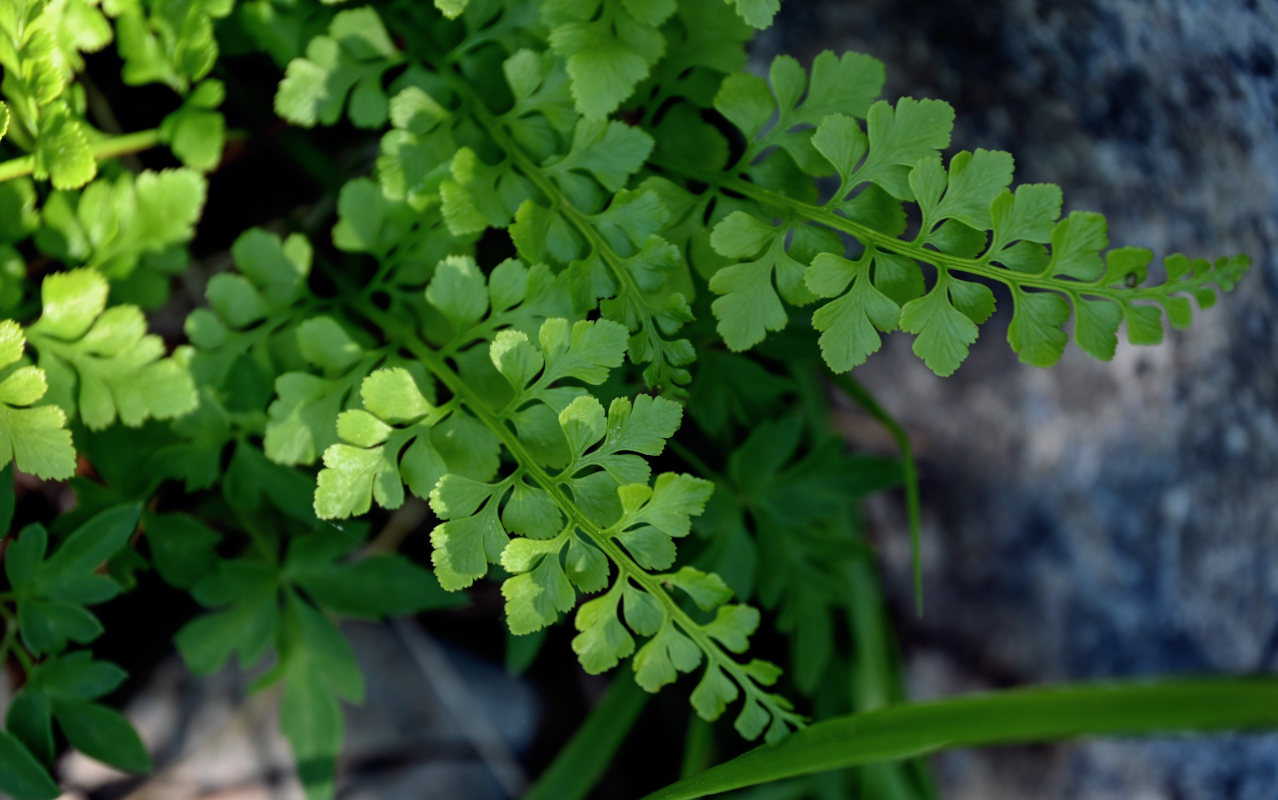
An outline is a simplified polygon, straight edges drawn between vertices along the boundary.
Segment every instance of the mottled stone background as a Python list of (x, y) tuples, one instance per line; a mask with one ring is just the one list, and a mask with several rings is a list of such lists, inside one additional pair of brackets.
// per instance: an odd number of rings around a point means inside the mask
[[(955, 377), (937, 379), (909, 352), (910, 338), (900, 335), (855, 373), (912, 432), (923, 473), (927, 614), (920, 620), (909, 611), (908, 555), (898, 497), (871, 506), (916, 697), (1045, 681), (1156, 674), (1278, 671), (1278, 115), (1278, 2), (915, 2), (794, 2), (755, 49), (760, 67), (777, 51), (808, 60), (822, 49), (870, 52), (888, 65), (888, 95), (945, 98), (956, 107), (955, 148), (1003, 148), (1016, 154), (1019, 180), (1062, 184), (1067, 207), (1106, 213), (1112, 243), (1208, 257), (1246, 251), (1256, 262), (1241, 288), (1158, 348), (1121, 347), (1112, 364), (1093, 361), (1074, 348), (1050, 371), (1020, 365), (1005, 343), (1009, 298)], [(1268, 800), (1278, 796), (1278, 734), (1090, 743), (955, 754), (937, 760), (947, 800), (1056, 799)], [(853, 414), (848, 429), (869, 448), (877, 443)]]

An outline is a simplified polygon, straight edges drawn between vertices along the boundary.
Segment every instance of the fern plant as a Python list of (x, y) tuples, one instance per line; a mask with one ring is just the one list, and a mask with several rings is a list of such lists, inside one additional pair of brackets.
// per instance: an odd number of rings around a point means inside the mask
[[(1150, 251), (1109, 246), (1100, 214), (1063, 211), (1057, 186), (1014, 185), (1011, 155), (979, 149), (946, 156), (954, 111), (940, 99), (882, 101), (883, 64), (859, 54), (774, 59), (766, 78), (744, 72), (748, 40), (776, 14), (779, 0), (460, 0), (315, 3), (299, 0), (16, 0), (0, 8), (1, 122), (0, 177), (0, 463), (44, 481), (67, 481), (76, 508), (53, 519), (30, 510), (5, 479), (0, 512), (25, 524), (6, 539), (0, 658), (16, 660), (23, 678), (0, 733), (0, 790), (23, 800), (57, 796), (50, 770), (61, 741), (123, 770), (146, 771), (150, 758), (125, 719), (103, 702), (125, 673), (91, 652), (104, 627), (88, 608), (134, 588), (146, 569), (208, 610), (175, 633), (176, 646), (194, 672), (264, 664), (253, 686), (283, 685), (280, 720), (310, 798), (333, 797), (344, 701), (360, 700), (364, 682), (335, 616), (378, 618), (446, 608), (476, 580), (499, 581), (510, 635), (521, 638), (571, 618), (573, 653), (589, 674), (625, 668), (646, 693), (693, 673), (690, 706), (703, 721), (729, 715), (740, 737), (777, 743), (658, 795), (681, 798), (810, 771), (899, 759), (941, 746), (1098, 731), (1273, 724), (1272, 682), (1183, 684), (959, 701), (955, 708), (904, 705), (856, 507), (861, 496), (902, 484), (917, 520), (916, 472), (903, 431), (848, 374), (898, 329), (914, 336), (914, 352), (940, 376), (956, 371), (996, 307), (990, 283), (1009, 287), (1013, 310), (1008, 342), (1026, 364), (1051, 366), (1071, 340), (1093, 357), (1112, 358), (1121, 326), (1133, 345), (1161, 341), (1164, 315), (1177, 328), (1244, 276), (1246, 256), (1204, 260), (1172, 255), (1152, 274)], [(280, 134), (235, 92), (264, 69), (251, 52), (274, 61), (273, 112), (294, 128), (284, 150), (332, 187), (331, 165), (310, 129), (332, 126), (361, 163), (304, 216), (259, 219), (237, 237), (180, 330), (149, 331), (147, 312), (173, 308), (173, 288), (200, 271), (187, 252), (227, 139), (224, 103), (245, 123), (244, 142)], [(532, 795), (581, 797), (643, 703), (625, 675)], [(148, 130), (120, 131), (108, 100), (86, 74), (86, 56), (112, 44), (124, 85), (162, 84), (173, 96)], [(903, 447), (901, 460), (854, 455), (829, 430), (829, 381), (885, 424)], [(431, 566), (364, 548), (377, 524), (414, 497), (433, 511)], [(874, 797), (928, 797), (925, 769), (910, 762), (870, 766), (842, 777)], [(750, 639), (764, 623), (788, 636), (790, 672), (752, 653)], [(963, 727), (988, 709), (1039, 714), (1030, 725)], [(960, 732), (941, 741), (929, 725), (936, 714)]]

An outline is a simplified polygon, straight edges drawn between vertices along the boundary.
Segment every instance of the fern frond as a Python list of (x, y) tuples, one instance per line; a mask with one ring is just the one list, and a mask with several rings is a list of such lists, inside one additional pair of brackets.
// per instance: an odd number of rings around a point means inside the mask
[[(364, 513), (373, 501), (391, 508), (403, 501), (403, 486), (429, 499), (441, 521), (432, 534), (436, 575), (445, 589), (464, 589), (498, 563), (513, 575), (503, 583), (509, 624), (516, 635), (541, 629), (575, 607), (579, 593), (608, 592), (578, 609), (576, 648), (587, 670), (602, 671), (635, 652), (638, 680), (651, 692), (705, 661), (706, 669), (692, 702), (700, 715), (715, 719), (736, 696), (745, 695), (737, 727), (751, 739), (767, 728), (774, 739), (801, 721), (784, 699), (765, 690), (780, 673), (769, 664), (734, 660), (759, 620), (756, 611), (726, 604), (732, 595), (720, 578), (685, 567), (672, 573), (676, 538), (686, 535), (709, 494), (709, 483), (684, 475), (661, 475), (653, 482), (646, 458), (660, 453), (680, 422), (681, 406), (665, 398), (616, 399), (607, 410), (583, 387), (602, 383), (624, 358), (628, 345), (625, 327), (609, 320), (571, 322), (538, 314), (566, 301), (568, 289), (542, 266), (529, 269), (512, 260), (498, 267), (486, 283), (469, 258), (442, 261), (425, 292), (424, 318), (413, 326), (369, 303), (356, 301), (356, 308), (414, 356), (447, 398), (434, 397), (404, 369), (378, 369), (362, 382), (363, 409), (345, 410), (336, 421), (341, 442), (327, 449), (315, 493), (315, 508), (321, 518)], [(684, 609), (667, 587), (673, 587), (716, 617), (703, 623)], [(499, 451), (511, 460), (514, 468), (502, 474)], [(652, 636), (636, 653), (633, 635)]]
[(93, 269), (84, 268), (47, 276), (41, 287), (43, 315), (26, 329), (27, 340), (38, 352), (38, 362), (48, 379), (49, 398), (71, 417), (78, 416), (89, 429), (102, 429), (117, 420), (134, 428), (149, 418), (170, 419), (184, 415), (195, 408), (198, 399), (189, 369), (179, 357), (164, 357), (165, 347), (159, 336), (147, 332), (146, 321), (140, 309), (130, 305), (107, 307), (108, 281)]
[[(1215, 300), (1215, 287), (1229, 291), (1249, 267), (1245, 255), (1210, 262), (1173, 255), (1164, 260), (1165, 280), (1147, 284), (1151, 252), (1131, 247), (1104, 251), (1108, 243), (1104, 217), (1077, 211), (1061, 220), (1061, 193), (1049, 184), (1011, 188), (1013, 157), (998, 151), (959, 152), (943, 167), (939, 151), (949, 145), (953, 111), (944, 101), (903, 99), (894, 106), (883, 101), (869, 102), (882, 86), (882, 68), (870, 58), (821, 54), (806, 85), (799, 66), (784, 56), (774, 61), (770, 84), (750, 75), (729, 76), (715, 98), (715, 107), (747, 137), (745, 151), (727, 178), (692, 166), (695, 153), (663, 153), (669, 170), (748, 200), (718, 204), (711, 245), (728, 263), (713, 273), (709, 288), (721, 296), (712, 304), (721, 335), (733, 350), (748, 349), (788, 322), (782, 301), (798, 306), (825, 299), (812, 316), (825, 360), (835, 372), (851, 369), (881, 347), (880, 333), (901, 329), (916, 335), (914, 350), (938, 375), (952, 374), (996, 306), (992, 291), (972, 278), (996, 281), (1010, 288), (1015, 311), (1007, 339), (1024, 363), (1047, 367), (1059, 359), (1069, 338), (1062, 328), (1072, 315), (1074, 338), (1082, 350), (1102, 360), (1112, 357), (1120, 322), (1134, 345), (1161, 342), (1163, 313), (1175, 328), (1189, 324), (1191, 296), (1205, 308)], [(795, 247), (807, 237), (850, 235), (863, 249), (850, 259), (827, 237), (814, 248)], [(810, 176), (836, 175), (839, 187), (822, 201), (815, 198)], [(910, 237), (906, 203), (913, 205), (919, 226)], [(919, 266), (931, 265), (935, 278), (928, 286)]]

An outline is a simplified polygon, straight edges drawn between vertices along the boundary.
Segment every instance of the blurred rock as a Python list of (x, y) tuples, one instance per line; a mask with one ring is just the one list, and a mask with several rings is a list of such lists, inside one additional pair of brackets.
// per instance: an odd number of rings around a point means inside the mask
[[(1241, 287), (1155, 349), (1121, 346), (1112, 364), (1096, 363), (1072, 347), (1050, 371), (1020, 365), (1004, 342), (1010, 299), (1000, 294), (1001, 314), (984, 330), (970, 360), (950, 379), (935, 378), (909, 351), (910, 338), (899, 334), (855, 374), (915, 436), (924, 482), (927, 615), (918, 620), (910, 610), (909, 554), (899, 497), (881, 498), (871, 506), (916, 697), (975, 688), (1114, 676), (1278, 670), (1278, 325), (1278, 4), (1247, 2), (887, 2), (786, 3), (776, 28), (761, 43), (759, 64), (784, 51), (806, 62), (821, 49), (866, 51), (887, 63), (888, 95), (946, 98), (957, 110), (954, 149), (1004, 148), (1017, 156), (1018, 180), (1061, 183), (1067, 208), (1102, 211), (1110, 219), (1111, 243), (1210, 257), (1246, 251), (1256, 263)], [(949, 755), (938, 761), (948, 798), (1173, 798), (1187, 800), (1278, 797), (1278, 734), (1029, 748)]]
[[(338, 795), (345, 800), (500, 800), (521, 794), (525, 781), (513, 756), (529, 747), (541, 711), (530, 687), (495, 665), (440, 645), (411, 623), (379, 624), (347, 622), (342, 627), (357, 655), (366, 683), (366, 699), (360, 707), (346, 706), (344, 747), (338, 765)], [(251, 677), (229, 667), (209, 677), (192, 676), (177, 657), (159, 666), (125, 711), (155, 758), (155, 774), (139, 779), (114, 771), (76, 752), (64, 759), (59, 772), (64, 786), (71, 787), (65, 798), (123, 797), (129, 800), (305, 800), (295, 773), (289, 748), (277, 729), (278, 688), (245, 697)]]

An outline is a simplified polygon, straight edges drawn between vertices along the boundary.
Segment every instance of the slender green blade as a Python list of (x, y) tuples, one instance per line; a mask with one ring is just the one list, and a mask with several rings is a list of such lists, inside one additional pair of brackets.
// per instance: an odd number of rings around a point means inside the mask
[(11, 462), (0, 471), (0, 530), (9, 531), (15, 508), (15, 492), (13, 480), (13, 468)]
[(1068, 738), (1083, 735), (1151, 733), (1165, 731), (1246, 728), (1278, 725), (1278, 679), (1205, 679), (1136, 683), (1115, 683), (1016, 690), (916, 704), (904, 704), (818, 723), (775, 744), (759, 747), (735, 759), (650, 794), (643, 800), (685, 800), (819, 771), (915, 757), (945, 749)]
[(916, 608), (916, 612), (922, 617), (923, 611), (923, 591), (920, 535), (921, 525), (921, 505), (918, 472), (909, 437), (904, 429), (849, 372), (833, 376), (833, 383), (859, 406), (883, 425), (895, 441), (900, 451), (911, 544), (912, 570)]
[(636, 685), (628, 668), (619, 673), (585, 722), (525, 796), (523, 800), (579, 800), (587, 795), (609, 764), (647, 702), (649, 695)]

